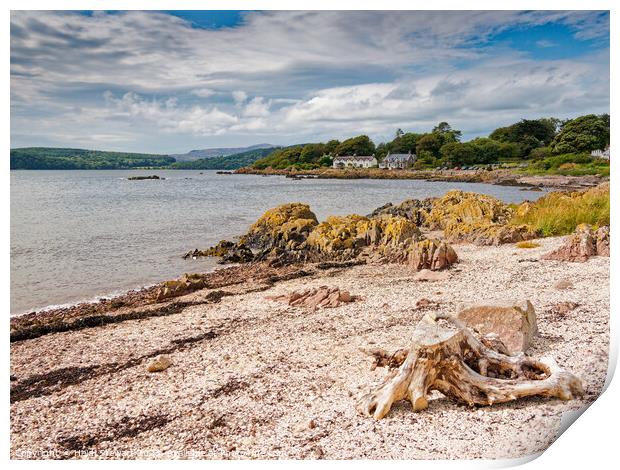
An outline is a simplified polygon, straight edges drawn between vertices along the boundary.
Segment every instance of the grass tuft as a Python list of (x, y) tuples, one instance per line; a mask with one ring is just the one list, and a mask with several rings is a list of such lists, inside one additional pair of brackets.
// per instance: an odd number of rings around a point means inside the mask
[(517, 243), (516, 242), (516, 247), (525, 249), (529, 249), (536, 248), (541, 246), (540, 243), (529, 241), (522, 241)]
[(547, 194), (534, 203), (524, 203), (517, 209), (516, 214), (511, 220), (510, 224), (527, 224), (540, 233), (543, 237), (565, 235), (572, 233), (579, 224), (584, 223), (590, 224), (595, 228), (605, 225), (609, 225), (610, 217), (610, 204), (609, 183), (585, 191), (569, 193), (561, 192), (555, 192)]

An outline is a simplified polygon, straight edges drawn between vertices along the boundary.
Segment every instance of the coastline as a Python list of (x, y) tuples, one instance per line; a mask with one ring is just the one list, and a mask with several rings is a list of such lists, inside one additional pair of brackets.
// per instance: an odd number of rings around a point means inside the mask
[[(609, 318), (609, 258), (595, 257), (584, 263), (538, 261), (539, 256), (561, 245), (565, 237), (539, 239), (540, 247), (526, 250), (510, 245), (493, 246), (455, 245), (460, 261), (443, 281), (415, 282), (410, 267), (395, 265), (333, 265), (320, 269), (315, 265), (265, 272), (266, 266), (226, 268), (212, 273), (209, 286), (163, 302), (122, 307), (102, 313), (113, 321), (89, 324), (79, 328), (53, 332), (11, 343), (11, 457), (40, 459), (43, 451), (55, 458), (95, 458), (118, 453), (121, 458), (175, 458), (175, 452), (195, 452), (196, 458), (449, 458), (511, 458), (539, 452), (553, 443), (563, 412), (583, 408), (600, 394), (607, 374)], [(380, 370), (370, 372), (370, 360), (357, 349), (374, 344), (391, 350), (403, 347), (424, 310), (412, 307), (422, 297), (438, 303), (437, 311), (451, 313), (459, 302), (508, 298), (530, 299), (535, 305), (540, 333), (533, 346), (533, 355), (549, 354), (584, 381), (586, 397), (568, 402), (535, 398), (475, 409), (459, 406), (435, 394), (427, 412), (414, 414), (406, 403), (398, 404), (388, 418), (378, 422), (356, 414), (356, 396), (384, 374)], [(364, 299), (332, 309), (321, 309), (314, 312), (264, 299), (268, 296), (321, 285), (339, 286)], [(145, 365), (162, 351), (171, 356), (174, 365), (160, 374), (147, 374)], [(580, 305), (566, 315), (555, 314), (555, 305), (568, 300)], [(553, 287), (561, 280), (570, 280), (573, 286), (563, 290)]]
[(597, 175), (572, 176), (554, 175), (525, 175), (506, 170), (481, 171), (461, 170), (447, 170), (443, 171), (427, 170), (401, 170), (365, 169), (344, 169), (322, 168), (314, 170), (276, 170), (269, 168), (263, 170), (247, 167), (234, 170), (234, 174), (247, 174), (269, 176), (284, 176), (295, 179), (312, 178), (337, 179), (406, 179), (432, 181), (483, 183), (505, 186), (518, 186), (526, 188), (545, 188), (559, 190), (575, 190), (593, 187), (606, 181), (610, 178)]

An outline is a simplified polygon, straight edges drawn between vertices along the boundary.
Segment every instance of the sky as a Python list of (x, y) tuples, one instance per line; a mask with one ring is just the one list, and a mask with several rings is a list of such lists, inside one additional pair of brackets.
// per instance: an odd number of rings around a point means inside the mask
[(464, 140), (489, 134), (493, 129), (525, 118), (556, 117), (564, 119), (584, 114), (609, 112), (609, 13), (604, 11), (386, 11), (179, 11), (83, 12), (11, 11), (11, 147), (48, 146), (159, 153), (182, 153), (195, 149), (268, 143), (280, 145), (341, 139), (365, 133), (377, 143), (392, 139), (396, 130), (426, 132), (442, 120), (463, 132)]

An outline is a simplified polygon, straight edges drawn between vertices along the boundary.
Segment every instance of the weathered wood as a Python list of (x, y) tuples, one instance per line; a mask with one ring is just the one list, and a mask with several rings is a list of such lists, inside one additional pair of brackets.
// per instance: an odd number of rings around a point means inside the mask
[(522, 397), (533, 396), (556, 397), (566, 401), (583, 394), (582, 382), (572, 374), (560, 368), (552, 358), (548, 357), (537, 360), (521, 354), (511, 356), (506, 354), (505, 346), (497, 338), (489, 337), (479, 341), (467, 327), (457, 319), (446, 315), (426, 315), (416, 328), (410, 347), (390, 354), (381, 349), (364, 351), (375, 358), (373, 368), (387, 366), (391, 371), (384, 383), (373, 391), (361, 398), (358, 404), (358, 411), (380, 420), (388, 413), (393, 403), (399, 400), (408, 399), (416, 412), (428, 407), (428, 395), (430, 391), (437, 390), (452, 400), (472, 406), (508, 402)]

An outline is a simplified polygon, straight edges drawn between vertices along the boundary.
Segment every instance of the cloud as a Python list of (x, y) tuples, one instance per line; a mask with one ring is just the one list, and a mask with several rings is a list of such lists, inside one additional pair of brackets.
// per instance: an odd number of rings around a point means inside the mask
[[(11, 13), (11, 109), (13, 146), (55, 141), (59, 146), (93, 142), (94, 136), (110, 138), (104, 147), (167, 152), (183, 151), (187, 145), (207, 146), (242, 142), (251, 143), (265, 135), (275, 143), (289, 143), (368, 133), (375, 137), (392, 135), (395, 127), (421, 130), (443, 119), (459, 125), (468, 134), (487, 131), (514, 118), (554, 114), (564, 117), (590, 111), (609, 110), (609, 19), (600, 12), (516, 12), (512, 11), (420, 12), (374, 12), (302, 11), (245, 13), (243, 23), (235, 28), (199, 29), (180, 18), (156, 12), (96, 13), (90, 16), (67, 12), (20, 11)], [(578, 39), (603, 41), (590, 54), (568, 60), (533, 60), (516, 51), (495, 48), (492, 38), (501, 31), (547, 24), (564, 24)]]

